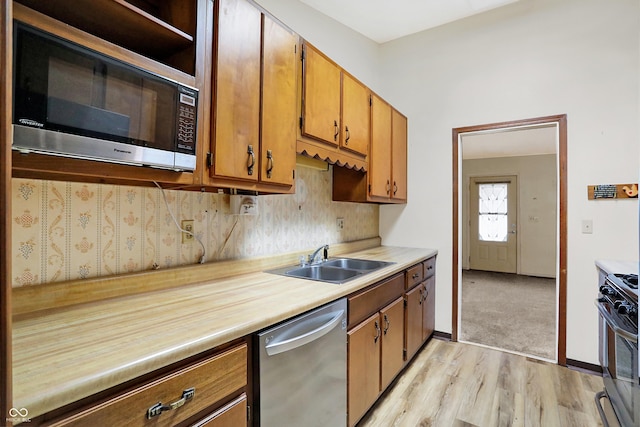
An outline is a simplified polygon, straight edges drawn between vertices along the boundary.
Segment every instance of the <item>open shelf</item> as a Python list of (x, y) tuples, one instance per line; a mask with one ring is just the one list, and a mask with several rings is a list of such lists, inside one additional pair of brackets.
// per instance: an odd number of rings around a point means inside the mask
[(193, 75), (193, 57), (181, 64), (172, 63), (174, 57), (184, 58), (181, 53), (194, 49), (196, 2), (175, 1), (162, 3), (176, 5), (163, 7), (161, 16), (153, 14), (124, 0), (50, 0), (46, 1), (36, 0), (17, 0), (17, 2), (53, 18), (125, 48), (176, 67), (182, 71)]

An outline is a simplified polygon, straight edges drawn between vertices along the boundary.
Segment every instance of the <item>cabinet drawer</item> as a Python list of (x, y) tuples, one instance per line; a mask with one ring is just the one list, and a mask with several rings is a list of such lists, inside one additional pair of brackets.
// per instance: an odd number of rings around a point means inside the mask
[(354, 296), (348, 299), (348, 315), (349, 319), (348, 326), (350, 328), (359, 323), (384, 306), (395, 299), (403, 293), (404, 287), (404, 278), (403, 274), (398, 274), (365, 291)]
[[(93, 427), (101, 425), (118, 426), (173, 426), (209, 407), (221, 399), (239, 390), (247, 384), (247, 345), (242, 344), (162, 377), (152, 382), (110, 399), (86, 410), (53, 424), (57, 426), (86, 426)], [(151, 418), (147, 418), (148, 410), (159, 403), (166, 406), (175, 403), (175, 409), (169, 410)], [(193, 389), (194, 395), (180, 404), (184, 391)]]
[(406, 285), (405, 289), (409, 289), (423, 280), (423, 273), (424, 267), (422, 263), (421, 263), (409, 268), (406, 272)]
[(435, 271), (436, 258), (435, 256), (431, 258), (430, 258), (423, 262), (424, 270), (423, 274), (423, 278), (426, 279), (434, 275)]

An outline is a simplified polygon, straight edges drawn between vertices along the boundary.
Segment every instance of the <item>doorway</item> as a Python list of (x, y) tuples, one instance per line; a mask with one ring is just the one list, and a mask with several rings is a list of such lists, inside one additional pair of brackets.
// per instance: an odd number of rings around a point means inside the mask
[[(470, 267), (469, 260), (463, 258), (463, 250), (468, 254), (467, 249), (473, 246), (468, 236), (471, 222), (466, 217), (472, 215), (466, 206), (463, 196), (464, 185), (471, 183), (462, 179), (463, 137), (473, 135), (503, 133), (516, 130), (535, 129), (542, 127), (553, 127), (556, 136), (555, 141), (555, 167), (557, 183), (555, 196), (558, 209), (554, 216), (555, 242), (555, 252), (552, 267), (556, 285), (555, 290), (556, 299), (555, 310), (556, 359), (558, 364), (566, 366), (566, 184), (566, 115), (557, 115), (516, 121), (496, 123), (453, 129), (453, 219), (452, 324), (452, 338), (455, 342), (460, 338), (462, 289), (462, 270)], [(500, 223), (500, 231), (491, 230), (496, 239), (505, 240), (505, 231), (508, 236), (518, 235), (520, 225), (508, 218), (508, 206), (500, 208), (489, 206), (484, 221), (493, 226)], [(482, 176), (469, 189), (469, 193), (477, 190), (472, 187), (485, 184), (505, 184), (505, 177)], [(482, 188), (490, 193), (494, 200), (498, 200), (501, 191), (505, 189), (504, 185), (496, 185)], [(507, 258), (508, 250), (503, 243), (503, 248), (494, 247), (494, 258)], [(521, 263), (523, 255), (516, 252), (515, 273), (523, 274)], [(478, 204), (478, 216), (482, 215), (480, 196), (468, 205)], [(488, 257), (491, 248), (479, 248), (479, 256), (483, 253)], [(522, 148), (526, 145), (520, 143), (518, 147), (503, 146), (499, 150), (517, 148)], [(532, 213), (528, 219), (534, 223), (538, 217)], [(517, 187), (517, 177), (514, 185)], [(505, 201), (507, 205), (509, 197)], [(477, 188), (478, 193), (482, 190)]]
[(517, 234), (517, 175), (497, 177), (474, 177), (470, 178), (468, 206), (469, 210), (469, 269), (487, 271), (509, 273), (516, 273)]

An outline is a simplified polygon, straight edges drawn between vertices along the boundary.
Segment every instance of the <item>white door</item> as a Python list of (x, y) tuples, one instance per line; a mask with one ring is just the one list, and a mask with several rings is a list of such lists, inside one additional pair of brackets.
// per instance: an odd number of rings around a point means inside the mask
[(470, 219), (470, 254), (469, 265), (470, 269), (479, 270), (512, 273), (517, 273), (517, 176), (503, 176), (501, 177), (481, 177), (471, 178), (470, 185), (469, 215)]

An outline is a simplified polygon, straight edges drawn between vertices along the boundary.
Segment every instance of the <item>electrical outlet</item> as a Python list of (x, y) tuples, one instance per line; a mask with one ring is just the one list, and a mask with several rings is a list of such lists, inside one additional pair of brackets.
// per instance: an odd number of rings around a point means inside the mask
[(582, 220), (582, 233), (585, 234), (592, 234), (593, 232), (593, 224), (592, 220)]
[(343, 231), (344, 227), (344, 218), (337, 218), (336, 222), (337, 230), (339, 231)]
[(189, 233), (188, 233), (184, 231), (182, 233), (182, 244), (190, 243), (194, 240), (194, 236), (190, 233), (194, 233), (194, 220), (182, 220), (181, 223), (181, 228), (184, 230), (188, 231)]

